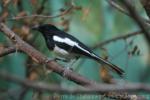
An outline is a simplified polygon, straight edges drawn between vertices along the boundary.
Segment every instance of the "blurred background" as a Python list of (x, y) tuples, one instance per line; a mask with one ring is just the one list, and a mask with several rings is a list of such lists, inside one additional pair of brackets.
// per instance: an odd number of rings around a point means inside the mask
[[(149, 83), (150, 79), (149, 75), (150, 67), (148, 66), (149, 56), (149, 52), (148, 45), (144, 37), (140, 34), (131, 37), (116, 39), (118, 40), (112, 40), (112, 39), (119, 36), (123, 36), (130, 33), (139, 31), (139, 29), (134, 21), (130, 17), (114, 8), (105, 0), (73, 0), (75, 1), (67, 0), (0, 0), (0, 17), (15, 33), (19, 35), (22, 39), (30, 44), (49, 58), (53, 58), (54, 54), (47, 49), (43, 36), (39, 33), (32, 30), (31, 31), (31, 27), (38, 24), (50, 23), (55, 25), (61, 29), (74, 36), (80, 40), (89, 47), (97, 54), (102, 57), (107, 59), (111, 62), (121, 67), (125, 72), (125, 76), (123, 79), (104, 68), (106, 66), (101, 66), (96, 62), (90, 59), (86, 58), (80, 58), (73, 66), (74, 71), (84, 76), (89, 79), (94, 80), (100, 83), (112, 83), (112, 80), (116, 82), (122, 83), (131, 82), (140, 82)], [(55, 83), (65, 87), (72, 86), (76, 86), (76, 84), (65, 79), (53, 72), (49, 73), (44, 69), (44, 65), (40, 65), (36, 63), (27, 55), (16, 50), (16, 52), (0, 57), (0, 70), (5, 71), (9, 73), (17, 76), (23, 79), (28, 78), (32, 80), (44, 81), (50, 84)], [(0, 79), (0, 97), (10, 100), (18, 99), (17, 94), (20, 87), (16, 84), (9, 82), (4, 81)], [(49, 94), (44, 94), (40, 93), (31, 90), (26, 93), (24, 100), (47, 100), (40, 98), (45, 98), (49, 96), (52, 97), (53, 93)], [(13, 45), (11, 42), (4, 34), (0, 33), (0, 52), (8, 47), (12, 47)], [(146, 14), (141, 4), (138, 0), (132, 0), (134, 6), (142, 17), (147, 18)], [(33, 15), (38, 15), (51, 16), (54, 18), (32, 17), (18, 18), (24, 16), (31, 16)], [(54, 95), (55, 99), (46, 99), (49, 100), (59, 100), (59, 94), (55, 93)], [(111, 40), (111, 42), (100, 45), (97, 45), (107, 40)], [(72, 99), (83, 99), (84, 97), (80, 96), (80, 98), (77, 96)], [(98, 97), (93, 100), (99, 99)], [(64, 65), (64, 63), (58, 62)], [(65, 13), (62, 15), (60, 14)]]

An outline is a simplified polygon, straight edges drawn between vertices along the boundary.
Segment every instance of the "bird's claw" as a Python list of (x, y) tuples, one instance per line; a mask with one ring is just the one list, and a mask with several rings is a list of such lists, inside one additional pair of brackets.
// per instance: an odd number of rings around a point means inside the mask
[(68, 62), (68, 60), (61, 58), (55, 58), (55, 61), (59, 61)]
[(45, 60), (45, 63), (47, 63), (51, 61), (59, 61), (68, 62), (68, 60), (60, 58), (49, 58)]
[(56, 58), (49, 58), (45, 60), (45, 63), (49, 63), (51, 61), (56, 61)]
[(73, 68), (68, 67), (64, 69), (63, 74), (64, 77), (69, 73), (73, 71)]

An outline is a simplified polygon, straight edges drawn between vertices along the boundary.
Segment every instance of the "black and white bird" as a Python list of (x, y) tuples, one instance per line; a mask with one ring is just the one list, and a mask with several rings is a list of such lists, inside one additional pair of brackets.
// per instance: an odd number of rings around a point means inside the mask
[(105, 64), (106, 65), (114, 71), (119, 75), (122, 76), (124, 73), (124, 71), (120, 68), (113, 64), (108, 61), (105, 60), (94, 53), (91, 49), (86, 46), (81, 42), (77, 39), (71, 35), (63, 31), (62, 31), (53, 25), (49, 24), (45, 24), (43, 25), (35, 26), (31, 29), (38, 30), (40, 32), (41, 32), (45, 39), (47, 46), (49, 49), (50, 50), (54, 51), (59, 57), (62, 57), (69, 61), (73, 59), (76, 59), (82, 56), (83, 56), (93, 59), (101, 64)]

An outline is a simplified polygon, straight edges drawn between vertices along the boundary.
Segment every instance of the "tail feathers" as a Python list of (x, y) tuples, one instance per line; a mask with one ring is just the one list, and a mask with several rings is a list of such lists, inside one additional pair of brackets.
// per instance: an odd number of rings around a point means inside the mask
[(93, 54), (93, 57), (91, 58), (93, 58), (101, 64), (105, 64), (109, 66), (107, 67), (109, 67), (113, 70), (120, 76), (122, 77), (124, 75), (124, 71), (122, 69), (115, 65), (111, 63), (106, 60), (104, 60), (104, 59), (97, 56)]
[(119, 76), (123, 77), (124, 73), (124, 71), (120, 68), (115, 65), (111, 64), (112, 65), (109, 64), (108, 66), (116, 72)]

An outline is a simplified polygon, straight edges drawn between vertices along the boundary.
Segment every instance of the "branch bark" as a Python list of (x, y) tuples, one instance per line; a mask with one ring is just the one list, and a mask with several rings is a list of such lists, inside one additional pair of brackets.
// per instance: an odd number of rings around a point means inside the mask
[[(135, 95), (131, 95), (125, 94), (127, 95), (122, 95), (123, 92), (126, 92), (131, 93), (144, 91), (145, 92), (150, 93), (150, 86), (146, 84), (138, 83), (128, 83), (123, 85), (123, 86), (115, 84), (110, 84), (112, 85), (106, 84), (98, 84), (100, 85), (96, 88), (95, 88), (92, 86), (86, 86), (81, 88), (77, 87), (73, 87), (67, 88), (62, 87), (59, 85), (53, 84), (49, 84), (51, 85), (42, 82), (38, 82), (30, 81), (26, 79), (22, 79), (17, 77), (13, 75), (11, 75), (3, 71), (0, 71), (0, 78), (9, 82), (13, 82), (21, 85), (27, 88), (29, 88), (37, 90), (43, 92), (56, 92), (62, 94), (75, 94), (73, 95), (78, 94), (100, 94), (100, 93), (102, 94), (107, 92), (111, 93), (112, 96), (113, 94), (112, 98), (115, 98), (114, 95), (117, 97), (124, 98), (123, 100), (131, 100), (129, 99), (133, 100), (137, 100), (137, 98), (140, 98), (140, 100), (145, 100), (145, 99), (139, 96), (139, 97)], [(108, 98), (110, 94), (107, 94), (103, 96), (108, 96)], [(115, 92), (120, 92), (121, 90), (121, 93), (117, 93)]]

